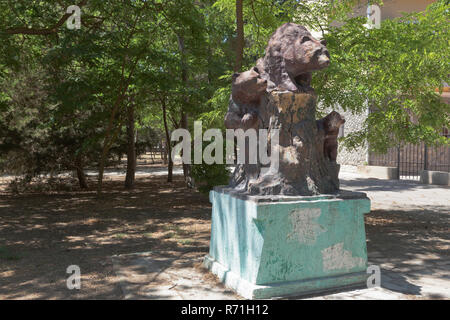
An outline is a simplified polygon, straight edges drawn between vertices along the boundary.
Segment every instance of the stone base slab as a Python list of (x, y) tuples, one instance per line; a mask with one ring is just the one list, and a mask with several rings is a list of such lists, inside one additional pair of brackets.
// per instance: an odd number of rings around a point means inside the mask
[(215, 274), (227, 285), (246, 298), (264, 298), (302, 295), (364, 283), (367, 278), (367, 253), (364, 223), (364, 214), (370, 212), (370, 201), (364, 193), (341, 191), (337, 194), (310, 196), (255, 196), (243, 194), (226, 188), (216, 188), (209, 194), (212, 205), (211, 237), (209, 255), (204, 261), (205, 266)]
[(426, 184), (439, 185), (450, 186), (450, 173), (446, 172), (439, 171), (435, 171), (423, 170), (420, 174), (420, 179), (421, 183)]
[(372, 178), (395, 180), (399, 179), (398, 178), (398, 170), (396, 167), (374, 166), (358, 166), (357, 168), (357, 172), (367, 177)]
[(219, 280), (238, 294), (247, 299), (259, 299), (278, 298), (295, 297), (310, 296), (328, 293), (332, 291), (343, 291), (366, 287), (367, 283), (368, 274), (364, 272), (360, 272), (335, 276), (295, 281), (289, 281), (278, 283), (259, 285), (253, 284), (241, 278), (235, 273), (229, 270), (208, 255), (204, 258), (203, 265), (215, 275), (219, 278)]

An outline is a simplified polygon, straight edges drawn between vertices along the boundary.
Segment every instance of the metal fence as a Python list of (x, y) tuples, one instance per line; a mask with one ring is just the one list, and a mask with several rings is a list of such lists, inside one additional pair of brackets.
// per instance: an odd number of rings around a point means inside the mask
[[(390, 148), (386, 154), (378, 154), (371, 152), (369, 154), (369, 165), (397, 167), (399, 174), (399, 179), (403, 179), (420, 180), (420, 173), (422, 170), (439, 171), (450, 172), (450, 147), (448, 146), (431, 147), (422, 142), (423, 143), (415, 144), (406, 143), (398, 147)], [(442, 135), (449, 138), (448, 130), (443, 130)]]

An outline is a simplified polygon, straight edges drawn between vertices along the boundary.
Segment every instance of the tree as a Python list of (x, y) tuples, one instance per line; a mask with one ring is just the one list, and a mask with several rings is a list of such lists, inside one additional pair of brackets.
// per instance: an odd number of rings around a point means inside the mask
[[(77, 119), (76, 125), (88, 125), (90, 134), (80, 141), (82, 148), (70, 155), (80, 163), (79, 152), (99, 155), (97, 159), (99, 170), (98, 189), (101, 193), (104, 168), (110, 157), (109, 151), (120, 132), (126, 118), (125, 108), (137, 74), (141, 69), (139, 63), (152, 52), (151, 36), (158, 28), (155, 17), (161, 9), (161, 5), (153, 2), (135, 0), (119, 3), (112, 1), (99, 1), (91, 0), (78, 3), (83, 7), (83, 27), (77, 31), (68, 30), (62, 26), (67, 18), (64, 5), (60, 0), (53, 3), (31, 3), (25, 0), (2, 5), (2, 13), (6, 12), (2, 25), (0, 34), (13, 49), (27, 47), (29, 56), (46, 71), (45, 84), (49, 92), (45, 103), (51, 103), (55, 108), (53, 119), (62, 121), (66, 118)], [(8, 73), (9, 65), (14, 65), (9, 57), (11, 48), (0, 57), (7, 62), (4, 69)], [(49, 25), (52, 27), (28, 27), (38, 25)], [(24, 67), (17, 63), (18, 70)], [(100, 153), (98, 147), (100, 142), (102, 144)], [(55, 25), (52, 21), (58, 21)]]
[(126, 109), (127, 117), (126, 131), (127, 141), (127, 169), (125, 181), (125, 188), (129, 189), (133, 188), (135, 179), (136, 159), (136, 148), (135, 139), (136, 141), (135, 132), (135, 105), (132, 97)]
[[(311, 30), (320, 30), (327, 27), (332, 21), (346, 17), (361, 0), (347, 0), (341, 1), (323, 0), (315, 1), (279, 0), (263, 1), (249, 0), (240, 2), (236, 0), (217, 0), (212, 7), (221, 13), (222, 17), (219, 23), (225, 23), (232, 26), (236, 26), (231, 33), (222, 33), (217, 35), (225, 38), (227, 44), (233, 49), (231, 54), (227, 55), (232, 62), (224, 65), (228, 67), (217, 78), (217, 87), (210, 101), (211, 107), (202, 115), (202, 119), (211, 125), (222, 127), (223, 118), (226, 112), (230, 91), (231, 75), (236, 71), (248, 69), (255, 65), (257, 59), (264, 56), (268, 40), (273, 32), (281, 25), (287, 22), (294, 22), (304, 25)], [(242, 46), (242, 62), (241, 59), (241, 44)]]
[[(450, 6), (443, 1), (438, 1), (428, 7), (425, 12), (405, 15), (400, 18), (382, 21), (380, 29), (369, 29), (364, 28), (365, 18), (350, 18), (340, 27), (329, 27), (328, 32), (325, 36), (332, 62), (329, 68), (314, 75), (313, 83), (323, 108), (333, 108), (339, 105), (346, 110), (356, 113), (366, 112), (366, 108), (370, 106), (370, 112), (364, 125), (359, 131), (349, 134), (343, 142), (349, 147), (355, 148), (367, 142), (373, 151), (384, 152), (390, 147), (405, 142), (415, 143), (419, 141), (424, 141), (429, 144), (448, 144), (449, 140), (439, 134), (443, 127), (449, 127), (450, 106), (442, 101), (439, 95), (442, 91), (443, 81), (447, 81), (450, 73), (450, 64), (448, 58), (450, 54), (448, 14)], [(434, 92), (437, 87), (439, 92)]]
[(243, 0), (236, 0), (236, 35), (237, 33), (236, 42), (236, 58), (235, 62), (234, 71), (236, 72), (240, 71), (241, 67), (242, 67), (243, 53), (245, 41), (244, 38), (244, 32), (243, 9)]

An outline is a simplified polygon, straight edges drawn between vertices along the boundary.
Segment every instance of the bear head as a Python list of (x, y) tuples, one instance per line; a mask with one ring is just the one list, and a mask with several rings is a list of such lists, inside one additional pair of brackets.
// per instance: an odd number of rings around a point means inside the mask
[(283, 56), (286, 67), (286, 71), (294, 77), (307, 73), (325, 68), (330, 64), (330, 58), (329, 53), (325, 45), (325, 41), (319, 41), (312, 36), (307, 29), (301, 26), (297, 26), (292, 28), (295, 30), (292, 36), (292, 42), (286, 49)]
[(330, 56), (324, 41), (320, 41), (314, 38), (308, 30), (303, 26), (292, 23), (286, 23), (277, 29), (271, 37), (269, 41), (264, 59), (264, 70), (268, 75), (271, 82), (269, 91), (274, 89), (281, 90), (297, 91), (298, 88), (309, 88), (311, 77), (311, 72), (325, 68), (330, 64)]
[(332, 112), (322, 119), (324, 131), (327, 136), (337, 136), (339, 132), (339, 128), (345, 123), (345, 119), (337, 112), (336, 111), (332, 111)]
[(265, 93), (267, 86), (267, 80), (261, 78), (260, 73), (257, 67), (253, 67), (253, 68), (247, 71), (241, 73), (237, 73), (233, 74), (232, 85), (232, 98), (234, 102), (240, 105), (252, 104), (259, 103), (261, 96)]

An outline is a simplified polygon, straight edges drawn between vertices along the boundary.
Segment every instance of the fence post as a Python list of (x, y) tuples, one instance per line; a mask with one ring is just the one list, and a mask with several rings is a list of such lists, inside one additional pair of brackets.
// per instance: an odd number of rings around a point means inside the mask
[(400, 143), (397, 148), (397, 179), (400, 180)]
[(428, 170), (428, 154), (427, 145), (428, 144), (424, 143), (424, 170)]

